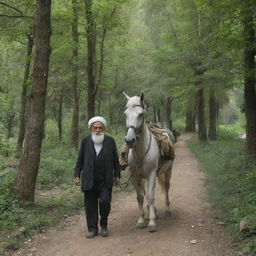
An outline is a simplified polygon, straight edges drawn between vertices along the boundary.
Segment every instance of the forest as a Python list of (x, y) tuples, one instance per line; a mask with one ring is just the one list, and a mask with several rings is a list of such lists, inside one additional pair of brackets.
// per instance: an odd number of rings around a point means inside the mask
[[(89, 133), (87, 123), (90, 118), (96, 115), (104, 116), (108, 122), (107, 132), (115, 138), (119, 149), (123, 143), (126, 129), (124, 116), (125, 104), (123, 90), (132, 96), (144, 91), (147, 111), (146, 122), (157, 123), (172, 130), (194, 133), (190, 146), (202, 163), (205, 171), (212, 178), (212, 188), (215, 192), (213, 200), (233, 233), (242, 218), (250, 215), (250, 230), (233, 237), (248, 255), (256, 255), (256, 158), (256, 93), (255, 89), (256, 21), (256, 2), (252, 0), (57, 0), (5, 0), (0, 2), (0, 180), (0, 255), (7, 249), (17, 249), (22, 238), (30, 236), (79, 211), (81, 207), (81, 196), (73, 185), (72, 175), (79, 145), (82, 138)], [(21, 236), (10, 235), (20, 227), (26, 227)], [(117, 189), (130, 190), (128, 186)], [(124, 174), (123, 182), (129, 178)]]

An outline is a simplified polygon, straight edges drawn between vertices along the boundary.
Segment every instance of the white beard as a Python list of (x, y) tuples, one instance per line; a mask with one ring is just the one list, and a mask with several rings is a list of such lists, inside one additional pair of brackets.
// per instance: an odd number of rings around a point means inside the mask
[(92, 140), (94, 143), (95, 144), (102, 144), (104, 139), (104, 133), (99, 134), (97, 135), (96, 133), (92, 133)]

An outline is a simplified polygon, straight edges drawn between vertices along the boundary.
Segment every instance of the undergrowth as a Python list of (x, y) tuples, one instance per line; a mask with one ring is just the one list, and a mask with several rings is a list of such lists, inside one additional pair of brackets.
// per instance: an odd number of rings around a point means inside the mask
[[(195, 137), (191, 142), (189, 146), (203, 164), (203, 168), (208, 175), (210, 181), (209, 192), (209, 197), (220, 213), (220, 218), (223, 218), (232, 231), (234, 240), (241, 245), (242, 249), (251, 255), (256, 255), (256, 169), (256, 158), (245, 153), (245, 140), (238, 138), (236, 129), (230, 129), (226, 127), (221, 127), (218, 132), (219, 136), (217, 141), (209, 141), (205, 143), (200, 143)], [(243, 233), (239, 231), (239, 224), (241, 220), (249, 215), (251, 221), (249, 231)]]

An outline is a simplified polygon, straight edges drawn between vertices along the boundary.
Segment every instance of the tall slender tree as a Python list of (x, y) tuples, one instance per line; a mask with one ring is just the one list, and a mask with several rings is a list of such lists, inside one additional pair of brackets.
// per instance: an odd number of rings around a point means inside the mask
[(208, 138), (211, 140), (216, 140), (217, 138), (216, 126), (217, 114), (217, 106), (215, 93), (214, 88), (210, 88), (209, 105), (209, 121)]
[(256, 53), (255, 34), (254, 11), (256, 10), (256, 6), (255, 1), (251, 0), (244, 0), (241, 3), (242, 8), (241, 12), (242, 16), (242, 22), (244, 30), (243, 29), (244, 49), (244, 90), (245, 104), (246, 126), (246, 135), (247, 153), (249, 154), (256, 155), (256, 102), (255, 79), (255, 57)]
[(205, 88), (202, 84), (202, 77), (205, 71), (205, 69), (201, 60), (199, 60), (202, 59), (204, 54), (203, 49), (204, 45), (203, 45), (202, 24), (202, 16), (200, 10), (199, 11), (197, 6), (197, 30), (198, 36), (197, 34), (198, 40), (198, 54), (200, 59), (196, 62), (195, 67), (195, 74), (197, 77), (196, 86), (198, 87), (197, 94), (197, 107), (198, 127), (198, 136), (200, 141), (206, 141), (207, 139), (207, 133), (205, 117), (205, 109), (204, 96)]
[(96, 27), (95, 18), (93, 14), (92, 8), (93, 0), (84, 0), (85, 6), (86, 18), (87, 22), (86, 27), (87, 51), (87, 74), (88, 84), (87, 101), (87, 105), (88, 119), (89, 119), (95, 115), (95, 103), (97, 91), (96, 82), (95, 84), (96, 66)]
[(30, 32), (27, 36), (27, 48), (26, 59), (24, 77), (22, 85), (21, 101), (20, 114), (19, 133), (18, 137), (16, 153), (16, 157), (20, 157), (22, 151), (22, 147), (25, 134), (25, 123), (26, 113), (27, 95), (27, 91), (29, 83), (30, 71), (31, 64), (32, 58), (32, 54), (34, 43), (34, 25)]
[(78, 79), (78, 70), (79, 72), (78, 59), (79, 36), (78, 29), (78, 7), (77, 0), (72, 0), (73, 17), (72, 24), (72, 38), (73, 42), (72, 57), (72, 73), (73, 95), (73, 113), (72, 117), (71, 134), (71, 146), (76, 149), (78, 148), (78, 142), (79, 132), (78, 128), (79, 118), (79, 100)]
[(20, 199), (26, 201), (33, 201), (36, 182), (40, 161), (41, 148), (44, 126), (45, 104), (47, 88), (49, 61), (51, 51), (50, 47), (51, 25), (51, 0), (37, 0), (36, 5), (35, 28), (35, 57), (32, 76), (32, 86), (31, 101), (28, 122), (25, 134), (24, 147), (22, 151), (22, 155), (19, 170), (14, 182), (13, 187)]
[(186, 113), (185, 126), (185, 132), (196, 132), (196, 127), (195, 123), (196, 117), (196, 110), (191, 110)]
[(207, 139), (207, 133), (205, 119), (205, 111), (204, 94), (204, 90), (203, 88), (199, 88), (197, 92), (197, 108), (198, 126), (198, 137), (200, 141), (206, 141)]

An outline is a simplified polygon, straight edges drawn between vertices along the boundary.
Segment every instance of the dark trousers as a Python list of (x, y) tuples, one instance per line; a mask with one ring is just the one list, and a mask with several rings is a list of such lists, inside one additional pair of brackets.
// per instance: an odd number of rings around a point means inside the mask
[(107, 227), (108, 223), (108, 217), (110, 212), (111, 206), (111, 200), (112, 190), (108, 188), (105, 186), (94, 186), (91, 190), (85, 191), (84, 190), (84, 195), (85, 211), (86, 215), (87, 227), (89, 231), (95, 230), (98, 231), (98, 213), (100, 213), (100, 226), (103, 227)]

